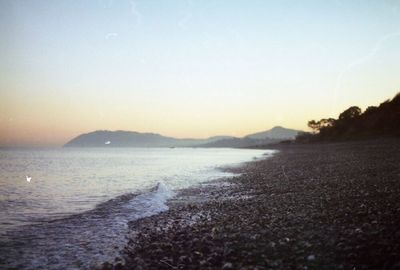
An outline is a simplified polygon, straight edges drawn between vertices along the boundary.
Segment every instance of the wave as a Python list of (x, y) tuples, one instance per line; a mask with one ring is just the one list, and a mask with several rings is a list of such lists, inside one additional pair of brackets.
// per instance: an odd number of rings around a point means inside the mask
[(0, 242), (0, 261), (4, 262), (9, 268), (28, 269), (64, 269), (72, 268), (87, 269), (94, 268), (105, 262), (111, 262), (120, 257), (119, 253), (127, 243), (128, 222), (153, 215), (168, 210), (167, 201), (176, 194), (161, 181), (155, 187), (142, 193), (128, 193), (99, 204), (94, 209), (79, 214), (75, 214), (68, 217), (44, 222), (37, 224), (23, 226), (17, 230), (9, 232), (6, 239)]

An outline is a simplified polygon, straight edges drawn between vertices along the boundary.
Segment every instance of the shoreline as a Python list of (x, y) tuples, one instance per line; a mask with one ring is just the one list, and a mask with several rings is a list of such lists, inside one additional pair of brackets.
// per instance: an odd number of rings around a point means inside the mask
[(400, 253), (400, 233), (396, 229), (400, 221), (400, 170), (398, 164), (400, 157), (400, 141), (395, 139), (330, 144), (294, 145), (280, 145), (268, 148), (281, 150), (270, 158), (245, 163), (242, 167), (229, 169), (242, 175), (223, 179), (216, 183), (230, 183), (217, 185), (204, 184), (198, 187), (183, 190), (168, 202), (169, 210), (154, 216), (130, 222), (130, 240), (124, 251), (125, 265), (120, 263), (103, 265), (103, 269), (197, 269), (285, 269), (289, 268), (304, 269), (392, 269), (400, 266), (400, 261), (396, 255)]
[[(11, 228), (0, 233), (0, 268), (27, 269), (39, 268), (58, 269), (62, 268), (97, 269), (105, 262), (115, 263), (122, 262), (120, 253), (127, 244), (128, 222), (134, 220), (157, 214), (168, 209), (165, 203), (174, 193), (174, 188), (196, 185), (196, 183), (233, 175), (218, 169), (230, 165), (238, 165), (255, 157), (261, 157), (265, 150), (251, 150), (245, 151), (232, 149), (202, 150), (169, 150), (165, 153), (154, 150), (139, 150), (139, 154), (129, 154), (134, 159), (128, 159), (126, 154), (118, 152), (111, 156), (121, 161), (117, 163), (110, 163), (110, 155), (102, 151), (93, 156), (80, 151), (65, 156), (59, 150), (54, 157), (53, 152), (18, 152), (16, 156), (40, 156), (43, 164), (50, 164), (55, 157), (65, 157), (76, 162), (68, 163), (76, 170), (68, 177), (62, 173), (64, 168), (61, 163), (64, 159), (58, 158), (60, 162), (46, 168), (53, 173), (42, 178), (35, 174), (32, 183), (28, 184), (24, 178), (20, 179), (25, 189), (37, 195), (24, 196), (24, 189), (20, 192), (17, 200), (5, 200), (1, 205), (6, 211), (2, 216), (3, 226), (8, 223)], [(52, 189), (52, 180), (58, 178), (66, 188), (63, 197), (57, 196), (41, 201), (47, 193), (41, 190), (57, 193), (58, 189)], [(73, 210), (52, 214), (51, 210), (62, 208), (64, 202), (83, 207), (82, 211)], [(35, 211), (33, 215), (23, 215), (22, 208), (14, 207), (18, 205), (31, 206), (28, 210)], [(80, 192), (69, 192), (90, 185), (99, 185), (100, 189), (85, 189)], [(85, 161), (92, 165), (96, 158), (96, 164), (110, 165), (91, 169)], [(88, 182), (85, 176), (97, 174), (93, 182)], [(30, 159), (19, 158), (15, 164), (30, 162)], [(19, 225), (11, 222), (17, 218), (26, 223)], [(160, 157), (157, 162), (150, 162), (155, 153)], [(43, 205), (48, 210), (41, 212), (38, 205)], [(111, 176), (106, 176), (110, 169), (116, 173)], [(121, 189), (121, 184), (130, 187)], [(15, 180), (17, 187), (20, 182)], [(101, 193), (106, 190), (108, 195)], [(113, 165), (119, 166), (116, 170)], [(14, 186), (10, 184), (10, 189)]]

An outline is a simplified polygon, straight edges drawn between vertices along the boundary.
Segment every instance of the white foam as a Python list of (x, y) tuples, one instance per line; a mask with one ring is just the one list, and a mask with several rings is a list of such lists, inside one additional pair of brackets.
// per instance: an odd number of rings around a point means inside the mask
[[(26, 225), (16, 227), (7, 233), (8, 246), (0, 244), (0, 258), (9, 268), (24, 269), (92, 269), (107, 261), (113, 262), (127, 242), (127, 236), (129, 232), (128, 223), (134, 220), (155, 215), (168, 210), (167, 201), (176, 195), (174, 191), (235, 174), (215, 169), (215, 167), (249, 161), (255, 154), (262, 155), (263, 151), (228, 149), (157, 149), (81, 149), (62, 151), (10, 152), (0, 157), (0, 168), (15, 168), (14, 174), (20, 176), (19, 167), (26, 163), (36, 164), (28, 170), (35, 176), (36, 185), (25, 185), (14, 186), (22, 181), (8, 181), (7, 196), (11, 197), (6, 203), (7, 209), (13, 209), (0, 216), (0, 221), (19, 220), (26, 221)], [(37, 217), (52, 221), (31, 224), (32, 217)], [(32, 206), (36, 202), (35, 212), (30, 213), (26, 205)], [(5, 179), (12, 179), (11, 174), (8, 178), (0, 179), (0, 186)], [(57, 198), (55, 205), (49, 198)], [(40, 174), (44, 167), (48, 173)], [(10, 165), (9, 160), (18, 162)], [(193, 223), (199, 218), (194, 216)], [(17, 200), (24, 197), (23, 202)], [(64, 213), (66, 208), (70, 214)]]
[(128, 202), (125, 207), (128, 208), (137, 210), (137, 212), (134, 212), (132, 218), (136, 219), (146, 217), (160, 213), (160, 212), (168, 210), (168, 206), (166, 204), (167, 200), (173, 197), (175, 194), (165, 183), (159, 182), (156, 187), (152, 192), (142, 194), (137, 196)]

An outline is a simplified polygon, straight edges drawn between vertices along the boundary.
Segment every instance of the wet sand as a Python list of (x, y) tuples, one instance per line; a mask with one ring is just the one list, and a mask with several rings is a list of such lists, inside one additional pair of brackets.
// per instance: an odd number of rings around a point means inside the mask
[(197, 188), (184, 190), (168, 204), (171, 209), (158, 215), (130, 223), (130, 242), (125, 249), (126, 265), (114, 264), (115, 269), (400, 269), (400, 139), (386, 139), (381, 140), (328, 144), (298, 145), (286, 145), (274, 146), (280, 150), (273, 158), (252, 162), (231, 170), (242, 173), (240, 176), (205, 184)]

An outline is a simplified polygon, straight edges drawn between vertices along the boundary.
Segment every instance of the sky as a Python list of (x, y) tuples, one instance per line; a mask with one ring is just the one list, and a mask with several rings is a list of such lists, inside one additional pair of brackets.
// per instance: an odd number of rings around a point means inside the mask
[(242, 136), (277, 126), (307, 130), (307, 120), (335, 117), (350, 106), (356, 105), (364, 109), (370, 105), (377, 105), (400, 92), (400, 0), (270, 1), (209, 1), (205, 0), (179, 1), (111, 1), (39, 1), (0, 0), (0, 146), (29, 146), (62, 145), (77, 135), (97, 130), (124, 130), (159, 133), (166, 136), (200, 138), (218, 135)]

